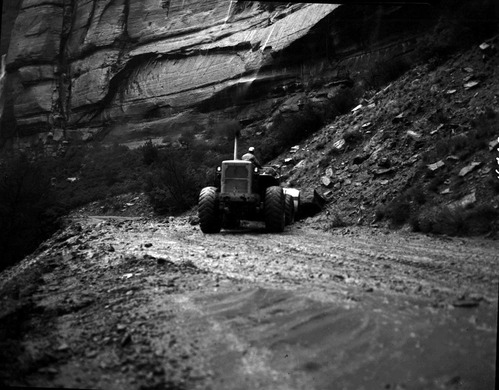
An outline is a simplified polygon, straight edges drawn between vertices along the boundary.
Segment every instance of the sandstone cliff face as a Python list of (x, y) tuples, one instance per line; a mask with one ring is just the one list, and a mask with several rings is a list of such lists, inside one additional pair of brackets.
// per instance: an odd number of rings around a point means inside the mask
[[(5, 107), (15, 119), (17, 134), (22, 140), (29, 141), (51, 131), (56, 138), (89, 137), (96, 133), (105, 133), (109, 139), (127, 140), (160, 137), (180, 131), (195, 118), (202, 125), (208, 111), (225, 110), (223, 115), (229, 115), (227, 108), (239, 106), (229, 114), (244, 120), (262, 110), (254, 105), (267, 107), (270, 99), (286, 96), (289, 84), (298, 82), (314, 69), (327, 67), (347, 54), (358, 60), (362, 53), (372, 53), (374, 41), (362, 42), (369, 34), (335, 23), (335, 15), (345, 11), (346, 6), (322, 4), (267, 5), (257, 2), (205, 0), (24, 0), (14, 25), (7, 57), (7, 88), (12, 103)], [(375, 16), (372, 7), (356, 18), (365, 21)], [(4, 122), (1, 136), (5, 138), (14, 124)], [(389, 37), (388, 41), (400, 40), (400, 33)], [(403, 45), (397, 45), (396, 53), (405, 50)], [(352, 37), (342, 32), (351, 30)], [(245, 94), (251, 98), (238, 99)]]

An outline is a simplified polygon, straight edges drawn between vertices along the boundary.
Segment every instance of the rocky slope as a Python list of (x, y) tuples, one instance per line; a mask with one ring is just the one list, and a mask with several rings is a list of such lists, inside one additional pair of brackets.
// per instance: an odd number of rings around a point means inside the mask
[(15, 17), (7, 58), (8, 84), (2, 135), (3, 140), (19, 136), (23, 146), (51, 131), (57, 139), (77, 137), (87, 139), (96, 133), (109, 133), (109, 139), (124, 141), (132, 139), (163, 138), (188, 130), (199, 131), (206, 127), (209, 118), (234, 117), (247, 123), (261, 117), (261, 112), (289, 93), (292, 86), (302, 88), (307, 79), (321, 72), (344, 77), (346, 69), (353, 71), (380, 58), (392, 58), (410, 50), (414, 44), (413, 38), (429, 23), (427, 8), (404, 6), (341, 6), (329, 4), (289, 4), (230, 1), (161, 1), (141, 0), (99, 1), (32, 0), (22, 2), (20, 9), (11, 10)]
[[(315, 188), (327, 203), (326, 212), (316, 218), (326, 227), (348, 223), (374, 223), (385, 216), (397, 223), (411, 222), (412, 226), (423, 231), (433, 231), (427, 224), (436, 223), (437, 209), (446, 206), (452, 210), (488, 205), (490, 216), (477, 223), (468, 233), (479, 234), (498, 228), (496, 211), (499, 207), (498, 149), (499, 101), (499, 55), (497, 51), (498, 36), (449, 57), (448, 61), (434, 62), (416, 67), (385, 87), (367, 95), (351, 113), (339, 117), (314, 135), (279, 158), (275, 162), (284, 166), (283, 173), (289, 182), (302, 189)], [(436, 230), (440, 233), (455, 234), (455, 230)], [(321, 91), (310, 93), (309, 98), (319, 95)]]

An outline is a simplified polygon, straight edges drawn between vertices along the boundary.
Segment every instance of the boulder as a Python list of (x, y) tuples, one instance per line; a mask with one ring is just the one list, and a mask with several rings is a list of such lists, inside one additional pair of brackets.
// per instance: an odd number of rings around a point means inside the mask
[(493, 151), (493, 150), (498, 148), (499, 146), (499, 137), (495, 138), (491, 141), (488, 143), (489, 151)]
[(432, 164), (428, 164), (427, 166), (429, 170), (433, 172), (445, 166), (445, 163), (441, 160), (438, 161)]
[(331, 178), (327, 176), (322, 176), (321, 179), (321, 184), (326, 187), (331, 187), (333, 184)]
[(333, 143), (333, 149), (337, 151), (341, 151), (345, 148), (346, 142), (344, 139), (341, 139)]
[(408, 130), (406, 134), (407, 134), (408, 138), (409, 137), (415, 141), (420, 141), (422, 137), (423, 136), (419, 133), (411, 130)]
[(464, 88), (467, 89), (471, 89), (477, 87), (479, 85), (479, 81), (473, 80), (471, 81), (470, 81), (464, 84)]
[(368, 154), (359, 154), (361, 155), (356, 155), (353, 160), (353, 164), (357, 164), (357, 165), (362, 163), (370, 157), (370, 155)]
[(309, 188), (311, 187), (301, 190), (300, 196), (301, 204), (297, 218), (301, 219), (309, 217), (314, 215), (320, 212), (327, 203), (327, 199), (318, 188)]
[(378, 159), (378, 166), (382, 168), (390, 168), (392, 164), (390, 158), (388, 157), (382, 157)]
[(482, 165), (482, 162), (473, 162), (468, 165), (460, 170), (459, 175), (460, 177), (464, 177), (465, 176), (474, 170)]
[(449, 207), (452, 209), (460, 207), (463, 208), (467, 208), (471, 206), (477, 202), (475, 191), (473, 191), (473, 192), (465, 196), (459, 200), (450, 204)]

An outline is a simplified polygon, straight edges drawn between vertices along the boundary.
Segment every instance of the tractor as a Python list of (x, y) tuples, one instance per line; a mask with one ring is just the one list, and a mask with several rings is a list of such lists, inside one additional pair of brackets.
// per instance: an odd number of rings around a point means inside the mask
[(241, 220), (258, 221), (264, 221), (267, 230), (271, 232), (283, 232), (285, 225), (292, 224), (300, 202), (300, 190), (292, 188), (283, 188), (280, 184), (279, 166), (266, 166), (259, 168), (250, 161), (237, 159), (237, 135), (234, 142), (234, 160), (225, 160), (217, 170), (217, 186), (206, 187), (201, 190), (198, 203), (198, 211), (200, 222), (200, 227), (203, 233), (218, 233), (222, 228), (227, 229), (239, 228)]

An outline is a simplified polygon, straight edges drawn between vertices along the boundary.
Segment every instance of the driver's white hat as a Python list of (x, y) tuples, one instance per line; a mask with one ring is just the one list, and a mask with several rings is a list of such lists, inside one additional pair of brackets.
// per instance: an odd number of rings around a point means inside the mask
[(251, 146), (252, 147), (249, 147), (248, 151), (250, 152), (254, 152), (254, 150), (255, 148)]

